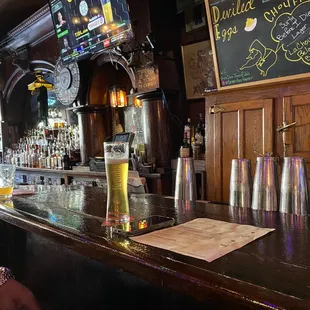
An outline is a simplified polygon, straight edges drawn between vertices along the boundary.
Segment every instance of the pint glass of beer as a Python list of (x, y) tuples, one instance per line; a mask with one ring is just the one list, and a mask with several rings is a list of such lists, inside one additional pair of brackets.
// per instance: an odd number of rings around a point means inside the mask
[(128, 170), (129, 150), (129, 146), (128, 142), (109, 142), (104, 144), (105, 163), (107, 179), (107, 209), (106, 224), (122, 223), (130, 221), (129, 209), (128, 194), (127, 186), (128, 180)]
[(14, 165), (6, 164), (0, 164), (0, 200), (11, 198), (13, 190), (14, 185), (15, 171), (15, 167)]

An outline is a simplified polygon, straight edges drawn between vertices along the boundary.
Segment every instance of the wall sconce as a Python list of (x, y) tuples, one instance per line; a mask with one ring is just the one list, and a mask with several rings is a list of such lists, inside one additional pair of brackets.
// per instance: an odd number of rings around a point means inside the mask
[(118, 86), (114, 85), (109, 90), (110, 99), (110, 103), (111, 107), (126, 107), (127, 105), (127, 96), (125, 88), (123, 87)]
[(141, 100), (136, 97), (135, 96), (133, 104), (135, 108), (142, 108), (143, 106), (142, 100)]

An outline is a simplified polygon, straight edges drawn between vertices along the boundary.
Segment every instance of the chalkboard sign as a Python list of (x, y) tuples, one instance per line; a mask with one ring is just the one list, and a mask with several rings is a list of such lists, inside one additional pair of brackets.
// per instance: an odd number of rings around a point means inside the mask
[(310, 1), (296, 0), (206, 0), (207, 13), (217, 75), (218, 88), (239, 87), (245, 83), (251, 85), (274, 82), (306, 77), (310, 77)]

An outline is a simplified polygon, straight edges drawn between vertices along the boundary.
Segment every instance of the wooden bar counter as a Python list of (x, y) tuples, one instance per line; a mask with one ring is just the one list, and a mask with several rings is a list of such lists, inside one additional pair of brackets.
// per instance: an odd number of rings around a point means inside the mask
[[(309, 218), (270, 212), (261, 212), (201, 202), (194, 204), (176, 203), (172, 198), (155, 195), (130, 195), (130, 205), (132, 216), (138, 219), (153, 215), (173, 216), (179, 224), (198, 217), (203, 217), (230, 222), (255, 225), (261, 227), (276, 228), (274, 232), (244, 247), (210, 263), (141, 244), (117, 235), (111, 236), (102, 225), (105, 216), (106, 196), (103, 188), (96, 188), (56, 186), (37, 186), (37, 195), (27, 196), (16, 196), (11, 203), (0, 205), (0, 263), (13, 268), (17, 266), (17, 274), (21, 280), (43, 299), (47, 300), (52, 293), (54, 300), (60, 299), (63, 304), (69, 287), (63, 287), (61, 293), (54, 291), (69, 277), (65, 268), (57, 271), (63, 259), (63, 251), (70, 251), (71, 255), (79, 255), (87, 260), (92, 260), (99, 266), (107, 266), (123, 273), (154, 286), (154, 293), (158, 288), (169, 291), (168, 295), (179, 294), (175, 298), (175, 305), (184, 298), (189, 298), (183, 306), (191, 304), (190, 309), (277, 309), (310, 309), (310, 247)], [(106, 288), (111, 286), (107, 274), (93, 271), (93, 275), (87, 284), (90, 288), (95, 281), (105, 281)], [(95, 289), (83, 293), (93, 300), (98, 297)], [(75, 258), (71, 267), (83, 273), (83, 263), (80, 267)], [(43, 254), (42, 247), (35, 247), (35, 242), (45, 246), (45, 252), (54, 251), (47, 255)], [(124, 300), (118, 300), (115, 309), (124, 308)], [(140, 304), (133, 301), (129, 309), (146, 305)], [(81, 274), (76, 271), (70, 276), (80, 280)], [(131, 293), (143, 297), (143, 291), (138, 289)], [(53, 273), (59, 280), (55, 282), (49, 279)], [(162, 310), (168, 307), (168, 303), (162, 303)], [(150, 306), (157, 302), (149, 299)], [(75, 299), (80, 294), (76, 288)], [(105, 309), (104, 305), (100, 305), (97, 309)], [(71, 309), (63, 306), (58, 309)], [(57, 294), (64, 294), (60, 298)], [(91, 307), (84, 309), (96, 309)]]

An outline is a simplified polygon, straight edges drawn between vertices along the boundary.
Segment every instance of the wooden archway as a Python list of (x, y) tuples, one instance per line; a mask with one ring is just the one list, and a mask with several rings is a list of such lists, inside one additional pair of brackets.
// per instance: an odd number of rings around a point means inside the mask
[(47, 73), (54, 73), (55, 66), (51, 63), (43, 60), (32, 60), (34, 61), (30, 61), (30, 70), (26, 71), (22, 70), (21, 68), (17, 68), (11, 75), (7, 81), (4, 88), (3, 93), (3, 98), (5, 103), (8, 103), (10, 99), (12, 93), (14, 89), (17, 84), (25, 75), (40, 71), (40, 72)]
[(125, 87), (128, 94), (132, 88), (136, 88), (136, 81), (134, 71), (129, 67), (126, 59), (120, 55), (116, 53), (112, 52), (105, 52), (91, 59), (96, 61), (95, 62), (88, 87), (87, 96), (87, 103), (90, 105), (109, 105), (109, 87), (115, 84), (121, 85)]
[(102, 66), (106, 63), (115, 63), (121, 65), (123, 68), (127, 73), (131, 81), (133, 89), (134, 88), (136, 88), (136, 79), (134, 71), (131, 67), (128, 66), (128, 62), (126, 58), (120, 54), (115, 51), (107, 51), (100, 54), (95, 58), (98, 66)]

